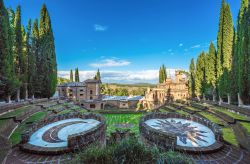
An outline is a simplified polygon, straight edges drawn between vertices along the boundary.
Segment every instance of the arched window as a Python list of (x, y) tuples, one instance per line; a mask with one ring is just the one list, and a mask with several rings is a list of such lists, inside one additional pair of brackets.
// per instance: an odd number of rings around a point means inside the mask
[(94, 98), (91, 96), (90, 99), (91, 100)]
[(93, 94), (93, 92), (94, 91), (90, 90), (90, 94)]

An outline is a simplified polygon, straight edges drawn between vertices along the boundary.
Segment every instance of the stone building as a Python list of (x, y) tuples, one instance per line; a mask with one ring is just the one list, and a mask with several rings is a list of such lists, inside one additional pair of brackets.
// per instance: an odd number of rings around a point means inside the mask
[(83, 107), (87, 109), (135, 109), (137, 106), (137, 104), (142, 97), (143, 96), (111, 96), (101, 95), (101, 81), (99, 80), (89, 79), (82, 82), (71, 82), (63, 84), (58, 86), (58, 89), (59, 97), (69, 99), (77, 103)]
[(158, 84), (156, 88), (148, 88), (147, 92), (146, 90), (145, 97), (139, 102), (142, 104), (144, 108), (149, 109), (153, 109), (158, 107), (164, 104), (168, 101), (176, 100), (178, 99), (182, 100), (188, 98), (188, 82), (187, 78), (183, 73), (179, 71), (175, 71), (175, 77), (174, 79), (170, 78), (167, 78), (164, 83)]

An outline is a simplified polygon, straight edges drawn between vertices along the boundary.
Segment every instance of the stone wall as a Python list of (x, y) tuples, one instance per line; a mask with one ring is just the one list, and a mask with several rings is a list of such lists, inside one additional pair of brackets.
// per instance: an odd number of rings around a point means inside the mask
[[(216, 151), (222, 147), (223, 146), (222, 141), (223, 141), (222, 134), (222, 133), (219, 127), (215, 124), (205, 119), (199, 117), (193, 116), (188, 116), (182, 115), (175, 113), (160, 113), (156, 112), (154, 113), (148, 114), (141, 118), (139, 126), (140, 132), (141, 137), (144, 142), (150, 145), (154, 146), (154, 145), (161, 149), (166, 150), (175, 150), (182, 151), (190, 153), (202, 153), (206, 152)], [(158, 130), (147, 125), (145, 122), (146, 121), (150, 119), (155, 119), (157, 118), (161, 119), (172, 118), (178, 118), (185, 119), (200, 123), (201, 124), (206, 126), (212, 130), (215, 136), (216, 141), (217, 142), (207, 147), (186, 147), (177, 145), (177, 137), (175, 134)]]
[[(106, 140), (105, 134), (106, 130), (106, 123), (104, 118), (100, 115), (89, 113), (91, 114), (73, 113), (69, 113), (71, 114), (66, 114), (53, 116), (33, 124), (31, 128), (25, 131), (22, 135), (22, 139), (20, 149), (27, 152), (38, 154), (47, 154), (45, 155), (53, 154), (53, 155), (71, 152), (74, 151), (86, 148), (86, 146), (88, 146), (93, 143), (98, 143), (102, 145), (105, 144)], [(67, 147), (57, 148), (46, 148), (48, 147), (43, 148), (28, 144), (29, 139), (33, 133), (44, 126), (61, 120), (69, 119), (71, 118), (94, 119), (99, 121), (102, 122), (95, 127), (87, 131), (80, 133), (68, 136), (68, 145)]]

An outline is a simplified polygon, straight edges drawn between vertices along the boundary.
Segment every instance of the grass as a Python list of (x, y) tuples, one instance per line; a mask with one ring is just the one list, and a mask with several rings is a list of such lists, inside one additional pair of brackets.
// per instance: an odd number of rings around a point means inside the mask
[(222, 128), (223, 135), (223, 139), (228, 142), (232, 144), (233, 145), (238, 146), (238, 143), (235, 135), (233, 130), (231, 128), (227, 127), (228, 128)]
[(130, 128), (132, 132), (133, 132), (137, 135), (139, 135), (139, 121), (142, 114), (103, 114), (106, 119), (107, 127), (107, 133), (109, 136), (111, 132), (113, 132), (118, 128), (114, 125), (119, 124), (125, 124), (123, 123), (129, 124), (133, 124), (133, 127)]
[(215, 110), (222, 112), (234, 118), (235, 119), (246, 120), (250, 120), (250, 118), (247, 117), (236, 113), (231, 112), (224, 108), (220, 107), (216, 107)]
[(10, 140), (13, 145), (18, 144), (21, 140), (21, 134), (24, 130), (28, 128), (28, 127), (27, 123), (30, 122), (34, 122), (40, 120), (45, 117), (46, 113), (47, 112), (41, 111), (39, 112), (38, 112), (34, 114), (27, 119), (23, 122), (18, 127), (13, 133), (10, 138)]
[(27, 106), (23, 106), (25, 107), (18, 108), (11, 112), (5, 114), (1, 116), (0, 117), (0, 118), (11, 117), (23, 115), (21, 114), (23, 113), (28, 110), (29, 110), (31, 106), (29, 105)]
[(247, 131), (250, 136), (250, 123), (246, 122), (240, 122), (240, 123)]
[(225, 125), (219, 118), (211, 114), (205, 112), (201, 112), (198, 114), (200, 114), (209, 120), (217, 124), (221, 125)]

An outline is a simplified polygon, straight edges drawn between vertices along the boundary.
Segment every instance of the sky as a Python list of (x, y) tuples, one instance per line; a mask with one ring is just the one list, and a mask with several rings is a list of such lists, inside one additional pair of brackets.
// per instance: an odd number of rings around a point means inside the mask
[[(26, 25), (29, 18), (34, 19), (39, 17), (41, 6), (45, 2), (50, 14), (55, 41), (59, 76), (69, 78), (69, 70), (78, 67), (80, 71), (80, 79), (82, 80), (93, 77), (95, 71), (99, 68), (101, 72), (102, 81), (106, 82), (129, 83), (157, 83), (158, 79), (158, 69), (163, 63), (167, 67), (170, 74), (174, 73), (174, 69), (179, 69), (188, 70), (190, 61), (193, 57), (195, 60), (201, 51), (207, 51), (210, 42), (216, 43), (216, 38), (218, 30), (219, 13), (221, 4), (221, 0), (4, 0), (5, 6), (15, 8), (20, 4), (22, 8), (22, 23)], [(230, 4), (231, 10), (235, 24), (240, 6), (240, 0), (225, 0)]]

